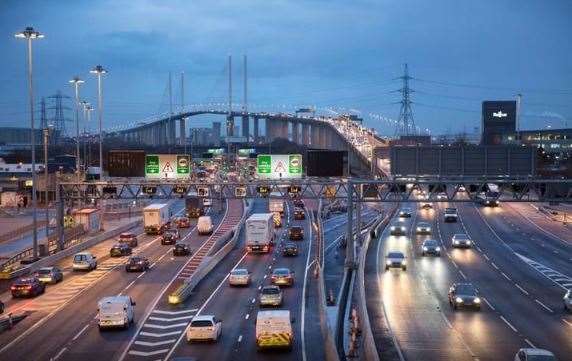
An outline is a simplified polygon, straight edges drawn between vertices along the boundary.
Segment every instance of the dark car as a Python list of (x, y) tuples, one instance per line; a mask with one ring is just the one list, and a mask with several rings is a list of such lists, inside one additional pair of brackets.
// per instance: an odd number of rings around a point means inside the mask
[(448, 293), (448, 297), (450, 305), (455, 309), (462, 307), (471, 307), (480, 310), (481, 304), (481, 300), (476, 289), (474, 285), (470, 283), (454, 283), (450, 288)]
[(297, 256), (298, 254), (298, 247), (295, 243), (289, 242), (284, 245), (282, 252), (283, 256)]
[(300, 199), (295, 199), (293, 200), (293, 204), (295, 207), (302, 208), (303, 210), (304, 206), (304, 202)]
[(192, 254), (192, 252), (189, 246), (189, 245), (181, 243), (177, 243), (173, 249), (173, 256), (187, 256)]
[(408, 208), (404, 208), (399, 211), (399, 217), (402, 218), (410, 218), (412, 215), (412, 211)]
[(133, 252), (131, 248), (128, 244), (124, 243), (120, 243), (115, 245), (110, 249), (110, 256), (113, 257), (119, 257), (129, 255)]
[(45, 293), (45, 284), (39, 281), (38, 277), (32, 276), (34, 277), (28, 277), (22, 278), (14, 282), (11, 287), (11, 293), (13, 298), (28, 297), (33, 297)]
[(177, 220), (177, 224), (178, 228), (189, 228), (190, 226), (190, 222), (189, 218), (185, 217), (181, 217)]
[(304, 238), (304, 232), (302, 227), (298, 226), (291, 226), (288, 231), (288, 235), (290, 240), (303, 240)]
[(294, 213), (294, 219), (297, 220), (304, 220), (305, 218), (305, 213), (304, 209), (300, 208), (295, 208)]
[(127, 244), (131, 247), (133, 248), (138, 246), (138, 240), (135, 234), (126, 232), (125, 233), (121, 233), (118, 240), (119, 243), (123, 243)]
[(179, 238), (180, 238), (179, 233), (177, 230), (169, 229), (167, 229), (162, 236), (161, 240), (161, 244), (164, 245), (174, 245)]
[(150, 268), (149, 261), (147, 258), (140, 256), (134, 256), (130, 257), (125, 267), (127, 272), (135, 271), (139, 272), (143, 272), (149, 269)]
[(63, 280), (63, 273), (59, 268), (54, 266), (55, 267), (46, 267), (40, 268), (36, 273), (35, 271), (35, 275), (39, 280), (40, 282), (48, 284), (48, 283), (53, 284), (57, 283)]
[(432, 239), (427, 239), (423, 241), (421, 248), (421, 252), (422, 256), (430, 255), (439, 256), (440, 256), (441, 252), (441, 249), (438, 242), (436, 240)]

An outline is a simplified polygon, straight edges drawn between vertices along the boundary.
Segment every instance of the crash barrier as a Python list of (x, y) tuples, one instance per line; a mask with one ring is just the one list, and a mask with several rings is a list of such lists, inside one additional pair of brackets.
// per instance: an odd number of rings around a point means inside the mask
[(353, 334), (354, 330), (350, 328), (354, 339), (361, 335), (362, 339), (361, 345), (363, 345), (362, 360), (371, 361), (379, 361), (379, 355), (376, 348), (367, 310), (366, 301), (364, 279), (364, 271), (367, 252), (371, 240), (377, 238), (390, 221), (397, 209), (395, 206), (385, 217), (378, 219), (375, 223), (371, 225), (370, 230), (366, 235), (358, 257), (359, 260), (356, 275), (356, 292), (357, 306), (354, 313), (352, 313), (357, 321), (359, 326), (355, 331), (355, 338)]
[[(0, 235), (0, 242), (8, 241), (16, 238), (21, 237), (27, 233), (31, 232), (34, 228), (34, 224), (28, 224), (23, 226), (5, 233)], [(46, 221), (37, 221), (37, 227), (40, 228), (46, 226)]]
[(572, 222), (572, 213), (562, 210), (555, 209), (550, 207), (542, 207), (542, 206), (538, 208), (539, 211), (544, 214), (553, 221), (557, 222), (561, 222), (563, 225), (567, 225)]
[(82, 240), (77, 238), (69, 241), (68, 247), (49, 256), (43, 258), (31, 264), (16, 270), (9, 272), (4, 272), (0, 273), (0, 278), (10, 279), (34, 272), (40, 268), (52, 265), (59, 261), (76, 253), (91, 247), (105, 240), (118, 236), (119, 234), (129, 230), (142, 224), (142, 220), (140, 218), (139, 220), (133, 221), (109, 231), (104, 232), (100, 234), (90, 238)]
[(9, 314), (1, 316), (0, 319), (0, 334), (7, 330), (11, 329), (14, 325), (24, 319), (27, 315), (26, 313), (22, 313), (20, 314), (14, 315), (10, 312)]
[(214, 255), (205, 257), (200, 264), (194, 273), (180, 286), (168, 296), (168, 302), (171, 304), (178, 304), (184, 302), (191, 294), (193, 290), (204, 277), (235, 247), (242, 227), (251, 209), (251, 204), (247, 204), (245, 200), (244, 205), (244, 212), (238, 224), (232, 229), (226, 233), (220, 238), (226, 242)]
[[(27, 260), (31, 259), (33, 256), (33, 248), (29, 247), (12, 256), (3, 263), (0, 267), (3, 273), (15, 271)], [(78, 238), (86, 232), (81, 224), (64, 230), (64, 248), (74, 242), (78, 242)], [(49, 236), (47, 244), (40, 242), (39, 247), (39, 252), (40, 256), (52, 254), (56, 253), (58, 248), (57, 235), (53, 234)], [(1, 274), (0, 278), (2, 278)]]

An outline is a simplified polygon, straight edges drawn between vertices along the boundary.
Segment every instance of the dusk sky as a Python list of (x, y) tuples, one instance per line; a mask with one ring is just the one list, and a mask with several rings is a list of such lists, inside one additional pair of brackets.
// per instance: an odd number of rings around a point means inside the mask
[[(399, 89), (403, 63), (408, 63), (413, 80), (413, 108), (416, 124), (435, 133), (470, 131), (480, 124), (481, 100), (514, 99), (517, 93), (523, 93), (522, 128), (564, 127), (572, 122), (572, 0), (494, 0), (462, 1), (456, 0), (296, 1), (248, 0), (205, 1), (165, 0), (18, 1), (4, 0), (0, 3), (0, 65), (2, 69), (0, 87), (0, 126), (28, 126), (25, 43), (13, 35), (31, 25), (46, 35), (45, 39), (34, 42), (34, 74), (37, 100), (61, 90), (68, 95), (73, 95), (68, 80), (77, 74), (87, 81), (81, 89), (82, 98), (96, 105), (96, 80), (88, 71), (98, 63), (110, 71), (104, 80), (105, 128), (132, 123), (168, 110), (167, 81), (169, 72), (173, 73), (174, 103), (180, 104), (180, 73), (185, 72), (185, 103), (227, 102), (227, 55), (233, 55), (234, 100), (242, 103), (242, 55), (248, 55), (249, 102), (274, 112), (277, 106), (304, 106), (333, 107), (360, 112), (367, 124), (383, 134), (393, 135), (393, 125), (370, 117), (370, 113), (397, 119), (399, 94), (390, 92)], [(223, 118), (205, 117), (194, 122), (198, 127)]]

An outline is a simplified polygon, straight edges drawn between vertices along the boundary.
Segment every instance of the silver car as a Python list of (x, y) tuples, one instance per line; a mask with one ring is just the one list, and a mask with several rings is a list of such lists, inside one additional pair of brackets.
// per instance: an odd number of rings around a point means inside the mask
[(572, 290), (568, 290), (564, 296), (563, 298), (564, 308), (564, 309), (568, 311), (572, 311)]
[(250, 272), (246, 269), (242, 268), (238, 268), (231, 271), (229, 277), (228, 281), (230, 286), (248, 286), (250, 282)]
[(459, 233), (461, 234), (454, 234), (452, 238), (452, 247), (455, 248), (463, 248), (461, 247), (467, 248), (471, 248), (473, 243), (470, 238), (467, 234), (463, 234)]
[(260, 306), (281, 306), (283, 297), (282, 291), (279, 286), (266, 286), (262, 288), (260, 295)]
[(416, 233), (419, 234), (431, 234), (432, 232), (432, 228), (430, 224), (426, 222), (419, 222), (417, 225), (416, 229)]
[(53, 266), (54, 267), (45, 267), (41, 268), (36, 272), (36, 276), (37, 276), (40, 282), (45, 283), (54, 284), (59, 282), (63, 280), (63, 274), (61, 270), (57, 267)]
[(428, 239), (423, 241), (421, 248), (421, 252), (422, 256), (425, 256), (431, 254), (431, 255), (440, 256), (441, 252), (441, 249), (438, 242), (432, 239)]
[(401, 268), (404, 272), (407, 268), (406, 261), (405, 256), (402, 252), (398, 251), (393, 251), (388, 253), (386, 257), (386, 261), (385, 270), (389, 270), (391, 268)]
[(390, 235), (406, 235), (407, 231), (407, 227), (402, 223), (397, 222), (391, 226), (390, 227)]

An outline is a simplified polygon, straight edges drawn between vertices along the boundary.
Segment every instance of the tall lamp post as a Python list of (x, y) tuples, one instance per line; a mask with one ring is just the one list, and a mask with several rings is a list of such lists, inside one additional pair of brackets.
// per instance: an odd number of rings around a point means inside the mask
[(83, 154), (83, 158), (84, 170), (87, 171), (88, 164), (87, 147), (87, 124), (89, 121), (89, 114), (92, 109), (91, 105), (89, 102), (84, 100), (80, 102), (83, 108), (83, 129), (81, 139), (82, 137)]
[(100, 180), (103, 175), (103, 158), (102, 145), (103, 141), (102, 126), (102, 111), (103, 106), (102, 101), (102, 96), (101, 75), (107, 74), (107, 70), (100, 65), (96, 65), (89, 73), (96, 74), (98, 80), (97, 85), (98, 83), (98, 109), (99, 143), (99, 158), (100, 176)]
[(76, 76), (68, 82), (73, 85), (75, 90), (75, 109), (76, 131), (76, 171), (78, 175), (78, 181), (79, 183), (80, 173), (80, 141), (79, 118), (79, 111), (80, 107), (79, 92), (79, 86), (85, 82)]
[(28, 27), (23, 31), (15, 34), (16, 38), (26, 39), (27, 43), (28, 67), (28, 82), (31, 128), (31, 143), (32, 179), (32, 195), (33, 217), (33, 259), (38, 259), (37, 219), (37, 206), (36, 183), (35, 154), (35, 134), (34, 111), (33, 79), (32, 40), (44, 38), (44, 35), (37, 31), (32, 27)]

